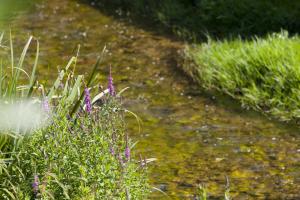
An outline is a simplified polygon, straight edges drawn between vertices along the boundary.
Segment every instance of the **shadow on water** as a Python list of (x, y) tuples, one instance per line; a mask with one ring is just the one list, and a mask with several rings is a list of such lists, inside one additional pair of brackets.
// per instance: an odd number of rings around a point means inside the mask
[(101, 1), (79, 0), (79, 2), (83, 3), (98, 9), (102, 13), (115, 19), (142, 29), (152, 33), (152, 34), (167, 37), (172, 40), (175, 41), (182, 41), (182, 38), (178, 37), (178, 35), (174, 34), (171, 27), (167, 26), (165, 26), (158, 21), (154, 19), (149, 16), (147, 17), (146, 13), (141, 14), (141, 15), (134, 12), (132, 12), (128, 10), (118, 2), (117, 3), (113, 1), (111, 2)]
[(161, 1), (133, 0), (83, 0), (81, 1), (97, 7), (104, 13), (118, 19), (123, 19), (127, 17), (135, 25), (149, 31), (153, 31), (159, 34), (166, 34), (175, 33), (176, 35), (189, 40), (198, 39), (198, 41), (205, 39), (207, 35), (218, 38), (230, 38), (238, 36), (245, 38), (257, 35), (263, 35), (274, 32), (278, 32), (282, 29), (288, 30), (291, 34), (299, 32), (300, 24), (299, 20), (300, 14), (300, 1), (272, 1), (264, 0), (260, 1), (244, 0), (211, 1), (203, 0), (165, 0)]

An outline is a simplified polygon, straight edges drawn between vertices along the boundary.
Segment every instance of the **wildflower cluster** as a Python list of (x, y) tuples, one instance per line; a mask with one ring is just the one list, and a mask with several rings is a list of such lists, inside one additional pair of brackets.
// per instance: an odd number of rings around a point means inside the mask
[[(91, 114), (92, 110), (92, 105), (90, 92), (89, 88), (85, 87), (84, 91), (85, 97), (84, 101), (85, 103), (85, 109), (88, 114)], [(108, 92), (111, 96), (115, 96), (115, 89), (113, 83), (113, 79), (111, 70), (111, 66), (110, 69), (108, 79)]]
[[(92, 105), (90, 89), (87, 87), (84, 88), (84, 100), (82, 103), (85, 108), (84, 110), (79, 110), (73, 115), (66, 114), (64, 110), (60, 111), (53, 106), (51, 121), (47, 127), (37, 131), (29, 137), (24, 139), (23, 145), (19, 148), (18, 158), (13, 157), (12, 168), (10, 169), (10, 178), (0, 174), (0, 178), (8, 191), (17, 199), (48, 199), (53, 197), (57, 199), (65, 198), (70, 199), (144, 199), (148, 192), (148, 187), (143, 164), (137, 167), (138, 162), (131, 158), (130, 140), (124, 129), (125, 126), (123, 118), (124, 114), (117, 99), (115, 98), (115, 90), (113, 85), (111, 71), (108, 78), (108, 89), (110, 98), (104, 98), (104, 103), (100, 105)], [(50, 113), (50, 107), (48, 99), (44, 98), (42, 102), (42, 106), (45, 112)], [(0, 198), (6, 198), (8, 194), (4, 190), (0, 190)], [(20, 177), (17, 179), (11, 177)]]
[(86, 112), (90, 114), (92, 111), (92, 106), (91, 101), (90, 92), (88, 88), (85, 88), (84, 90), (85, 96), (85, 100)]
[(32, 186), (35, 199), (36, 198), (38, 194), (39, 190), (39, 179), (38, 175), (34, 175), (34, 180), (32, 184)]
[(112, 77), (111, 66), (110, 69), (108, 80), (108, 87), (109, 93), (111, 96), (115, 96), (115, 89), (113, 83), (113, 78)]

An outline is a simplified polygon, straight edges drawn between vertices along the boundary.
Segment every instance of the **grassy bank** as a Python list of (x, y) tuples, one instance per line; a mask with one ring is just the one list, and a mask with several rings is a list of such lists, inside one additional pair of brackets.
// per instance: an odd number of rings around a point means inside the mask
[(244, 41), (240, 39), (220, 41), (216, 41), (210, 40), (206, 43), (187, 48), (186, 53), (186, 62), (184, 66), (184, 70), (203, 87), (209, 90), (217, 90), (225, 93), (240, 101), (246, 107), (250, 107), (261, 111), (284, 120), (299, 119), (300, 117), (300, 57), (300, 41), (299, 37), (288, 37), (287, 31), (282, 33), (269, 35), (265, 38), (255, 38), (251, 40)]
[(300, 16), (299, 7), (300, 9), (300, 1), (288, 1), (278, 0), (274, 1), (264, 0), (259, 1), (245, 0), (225, 0), (221, 1), (217, 0), (165, 0), (159, 1), (137, 0), (84, 0), (97, 5), (105, 11), (109, 11), (111, 9), (113, 14), (120, 7), (123, 11), (124, 16), (129, 10), (131, 18), (137, 21), (148, 19), (153, 22), (159, 23), (175, 32), (177, 34), (186, 38), (192, 36), (202, 37), (208, 34), (212, 36), (221, 37), (236, 35), (250, 36), (255, 34), (260, 35), (275, 31), (279, 31), (283, 28), (291, 32), (298, 32), (300, 26), (300, 22), (297, 20)]
[[(1, 113), (0, 124), (0, 199), (108, 199), (145, 199), (150, 189), (147, 184), (146, 165), (147, 160), (134, 159), (133, 143), (126, 133), (126, 123), (124, 119), (126, 111), (122, 106), (114, 89), (111, 74), (108, 80), (108, 89), (99, 92), (100, 86), (95, 78), (95, 74), (101, 61), (101, 56), (95, 65), (91, 74), (88, 78), (74, 73), (77, 57), (73, 57), (59, 74), (57, 79), (52, 86), (46, 88), (37, 81), (36, 70), (38, 65), (39, 45), (37, 41), (35, 51), (33, 44), (34, 38), (30, 37), (19, 58), (15, 54), (12, 40), (4, 38), (3, 33), (0, 38), (0, 68), (0, 81), (1, 109), (5, 108), (8, 113)], [(30, 73), (26, 72), (30, 67), (26, 66), (31, 62), (25, 62), (28, 52), (36, 52), (33, 65)], [(33, 119), (40, 122), (23, 126), (22, 121), (28, 121), (34, 115), (39, 116)], [(19, 113), (25, 105), (31, 109), (26, 109)], [(7, 122), (6, 117), (10, 117), (9, 126)]]

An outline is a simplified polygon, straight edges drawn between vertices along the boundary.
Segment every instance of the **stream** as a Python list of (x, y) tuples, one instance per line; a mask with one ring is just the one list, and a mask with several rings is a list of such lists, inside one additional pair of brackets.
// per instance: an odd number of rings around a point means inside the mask
[(151, 194), (150, 199), (193, 199), (198, 183), (205, 185), (211, 199), (223, 199), (226, 183), (226, 177), (228, 177), (232, 199), (242, 200), (255, 199), (300, 199), (300, 139), (299, 128), (293, 125), (274, 121), (255, 112), (242, 109), (240, 105), (232, 99), (218, 94), (213, 95), (199, 89), (180, 69), (179, 53), (184, 47), (184, 43), (158, 31), (143, 28), (130, 21), (121, 11), (116, 10), (115, 16), (105, 14), (92, 5), (80, 3), (74, 0), (23, 0), (0, 0), (0, 28), (7, 33), (11, 29), (15, 42), (15, 47), (22, 48), (30, 35), (34, 35), (40, 42), (39, 78), (45, 80), (54, 79), (57, 75), (58, 69), (63, 68), (71, 57), (76, 54), (76, 48), (80, 44), (80, 53), (76, 72), (87, 75), (91, 70), (98, 56), (106, 44), (107, 50), (106, 56), (99, 72), (103, 85), (106, 86), (106, 78), (111, 64), (116, 87), (120, 90), (125, 87), (131, 87), (124, 94), (124, 106), (142, 118), (141, 131), (134, 117), (128, 117), (128, 131), (131, 138), (138, 142), (133, 151), (137, 158), (141, 155), (148, 158), (158, 159), (149, 165), (149, 174), (151, 185), (167, 194), (154, 190)]

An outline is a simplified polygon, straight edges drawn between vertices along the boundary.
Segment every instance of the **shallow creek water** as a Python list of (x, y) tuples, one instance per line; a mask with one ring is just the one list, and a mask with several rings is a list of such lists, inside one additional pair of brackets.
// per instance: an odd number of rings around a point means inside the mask
[[(58, 64), (61, 69), (75, 52), (76, 46), (81, 44), (80, 57), (77, 69), (78, 73), (89, 73), (104, 45), (107, 46), (108, 51), (100, 72), (105, 86), (109, 63), (113, 68), (114, 80), (118, 89), (128, 86), (130, 90), (125, 93), (124, 103), (127, 108), (139, 115), (143, 122), (141, 132), (138, 131), (138, 126), (134, 118), (128, 118), (128, 130), (133, 140), (138, 141), (134, 151), (137, 155), (141, 154), (149, 158), (154, 156), (158, 160), (151, 164), (150, 176), (151, 184), (165, 192), (172, 199), (192, 199), (197, 185), (201, 183), (207, 187), (211, 199), (220, 199), (224, 192), (226, 183), (226, 175), (230, 181), (231, 196), (235, 199), (300, 199), (300, 135), (297, 127), (272, 121), (254, 112), (244, 110), (231, 99), (221, 96), (213, 96), (200, 90), (179, 70), (178, 51), (184, 47), (182, 43), (154, 31), (142, 29), (129, 22), (105, 15), (93, 6), (70, 0), (32, 1), (9, 0), (0, 1), (0, 7), (8, 6), (10, 12), (0, 14), (0, 27), (5, 30), (11, 29), (16, 41), (16, 46), (20, 47), (25, 44), (25, 40), (30, 35), (34, 35), (39, 39), (41, 47), (39, 73), (42, 80), (56, 77)], [(154, 191), (151, 195), (151, 199), (169, 199), (164, 194)]]

